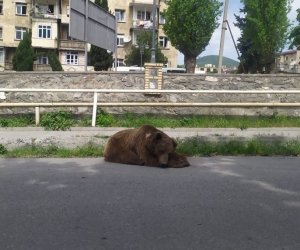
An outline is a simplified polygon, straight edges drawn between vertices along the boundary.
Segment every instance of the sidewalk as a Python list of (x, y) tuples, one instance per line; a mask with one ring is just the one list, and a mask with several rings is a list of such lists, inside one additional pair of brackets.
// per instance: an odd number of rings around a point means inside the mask
[[(69, 148), (73, 148), (84, 145), (90, 142), (101, 145), (105, 144), (109, 136), (125, 128), (78, 127), (74, 127), (67, 131), (47, 131), (40, 127), (23, 127), (21, 128), (0, 128), (0, 144), (1, 144), (8, 148), (13, 148), (22, 146), (36, 144), (34, 145), (46, 146), (52, 143), (58, 146)], [(250, 128), (242, 130), (237, 128), (161, 128), (165, 133), (174, 138), (180, 139), (188, 137), (198, 136), (205, 140), (213, 141), (236, 140), (247, 140), (258, 137), (264, 140), (300, 140), (300, 128)]]

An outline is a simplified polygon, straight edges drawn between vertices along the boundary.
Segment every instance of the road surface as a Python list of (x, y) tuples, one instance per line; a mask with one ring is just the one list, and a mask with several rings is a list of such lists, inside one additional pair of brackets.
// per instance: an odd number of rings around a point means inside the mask
[(102, 158), (82, 159), (0, 159), (0, 249), (27, 250), (78, 250), (132, 250), (194, 250), (230, 249), (295, 250), (300, 248), (300, 159), (296, 157), (203, 157), (190, 159), (192, 167), (181, 169), (167, 169), (106, 163)]

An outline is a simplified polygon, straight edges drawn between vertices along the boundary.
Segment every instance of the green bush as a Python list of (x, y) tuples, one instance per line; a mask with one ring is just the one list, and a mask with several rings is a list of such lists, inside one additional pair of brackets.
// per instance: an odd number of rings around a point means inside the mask
[(0, 144), (0, 155), (6, 154), (8, 151), (4, 145)]
[(109, 114), (104, 111), (100, 109), (100, 111), (98, 111), (96, 121), (96, 125), (99, 126), (103, 127), (106, 126), (111, 126), (115, 123), (115, 119), (113, 115)]
[(72, 113), (67, 111), (57, 111), (59, 112), (46, 113), (41, 116), (41, 120), (40, 124), (47, 130), (68, 130), (74, 124), (74, 120), (72, 118)]
[(59, 60), (57, 55), (52, 51), (48, 52), (48, 57), (49, 63), (52, 69), (52, 71), (63, 71), (62, 65), (61, 64)]

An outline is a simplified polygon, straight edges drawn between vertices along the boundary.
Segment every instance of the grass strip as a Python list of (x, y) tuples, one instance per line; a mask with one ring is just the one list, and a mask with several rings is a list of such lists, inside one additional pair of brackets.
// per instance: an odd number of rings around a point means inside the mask
[[(216, 142), (204, 141), (199, 137), (192, 137), (184, 139), (178, 141), (178, 145), (177, 152), (190, 156), (204, 156), (225, 155), (229, 155), (236, 156), (234, 155), (257, 156), (274, 156), (278, 155), (285, 156), (300, 156), (300, 141), (295, 140), (285, 141), (263, 141), (258, 139), (254, 139), (247, 141), (230, 141)], [(0, 156), (10, 158), (28, 157), (37, 158), (54, 157), (63, 158), (82, 157), (80, 158), (89, 157), (102, 157), (104, 147), (90, 143), (89, 144), (79, 147), (73, 149), (57, 147), (56, 145), (51, 145), (44, 147), (33, 145), (25, 146), (9, 150), (2, 145), (2, 150), (0, 150)]]

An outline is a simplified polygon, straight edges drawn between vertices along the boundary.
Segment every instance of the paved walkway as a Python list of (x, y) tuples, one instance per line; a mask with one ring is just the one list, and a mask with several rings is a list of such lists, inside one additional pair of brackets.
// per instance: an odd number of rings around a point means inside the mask
[[(0, 144), (1, 144), (8, 148), (12, 148), (21, 146), (34, 144), (44, 146), (52, 143), (59, 146), (70, 148), (81, 146), (90, 142), (98, 144), (104, 144), (107, 140), (108, 137), (125, 128), (111, 128), (75, 127), (68, 131), (47, 131), (40, 127), (28, 127), (24, 128), (0, 128)], [(265, 140), (300, 139), (300, 128), (251, 128), (242, 130), (235, 128), (163, 128), (162, 130), (170, 136), (176, 138), (183, 138), (187, 137), (198, 136), (206, 140), (216, 141), (221, 140), (233, 140), (231, 139), (245, 140), (257, 137), (261, 138)]]

